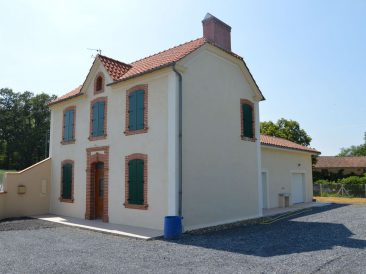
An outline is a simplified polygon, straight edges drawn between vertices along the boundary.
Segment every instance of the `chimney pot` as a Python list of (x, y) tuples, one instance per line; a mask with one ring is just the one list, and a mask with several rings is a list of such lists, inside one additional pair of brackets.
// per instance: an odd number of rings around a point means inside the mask
[(209, 13), (207, 13), (202, 22), (203, 26), (203, 37), (207, 39), (208, 41), (212, 42), (216, 45), (226, 50), (231, 51), (231, 27), (214, 16)]

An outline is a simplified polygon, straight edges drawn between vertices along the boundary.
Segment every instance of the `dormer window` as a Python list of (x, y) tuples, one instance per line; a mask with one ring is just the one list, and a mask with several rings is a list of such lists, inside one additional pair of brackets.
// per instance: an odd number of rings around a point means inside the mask
[(103, 75), (100, 74), (96, 77), (95, 84), (94, 94), (101, 93), (104, 91), (104, 79)]

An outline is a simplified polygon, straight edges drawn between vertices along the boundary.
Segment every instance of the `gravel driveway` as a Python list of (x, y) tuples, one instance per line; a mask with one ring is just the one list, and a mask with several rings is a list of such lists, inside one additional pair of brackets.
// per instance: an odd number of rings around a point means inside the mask
[(0, 223), (0, 273), (190, 273), (337, 273), (365, 273), (366, 221), (366, 205), (332, 205), (327, 207), (313, 208), (310, 212), (268, 225), (250, 225), (202, 235), (184, 235), (179, 241), (169, 242), (161, 240), (145, 241), (103, 234), (49, 223), (37, 220), (21, 220)]

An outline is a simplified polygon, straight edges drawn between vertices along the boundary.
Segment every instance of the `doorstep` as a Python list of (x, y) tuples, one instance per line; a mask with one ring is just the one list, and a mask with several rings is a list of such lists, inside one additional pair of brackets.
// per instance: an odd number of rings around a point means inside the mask
[(285, 213), (313, 207), (318, 207), (330, 205), (332, 203), (314, 202), (310, 202), (306, 203), (303, 203), (295, 204), (289, 207), (281, 208), (277, 208), (263, 209), (263, 217), (267, 217), (271, 216)]
[(41, 220), (57, 223), (65, 225), (94, 231), (109, 234), (147, 240), (154, 238), (159, 237), (163, 235), (163, 231), (159, 230), (152, 229), (132, 226), (119, 224), (106, 223), (101, 220), (89, 220), (48, 214), (49, 215), (33, 216), (31, 217)]

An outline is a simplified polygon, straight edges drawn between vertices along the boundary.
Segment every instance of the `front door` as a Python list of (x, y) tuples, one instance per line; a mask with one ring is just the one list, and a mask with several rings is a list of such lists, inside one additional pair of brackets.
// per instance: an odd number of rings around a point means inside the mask
[(100, 162), (95, 164), (95, 193), (95, 214), (96, 218), (103, 218), (103, 213), (104, 183), (104, 164)]

